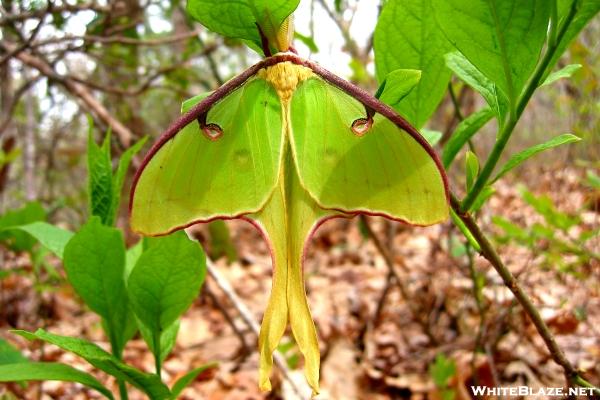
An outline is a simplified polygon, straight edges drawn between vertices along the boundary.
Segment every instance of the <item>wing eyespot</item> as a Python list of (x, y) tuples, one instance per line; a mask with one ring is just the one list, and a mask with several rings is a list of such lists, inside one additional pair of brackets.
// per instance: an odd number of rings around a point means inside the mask
[(367, 133), (372, 126), (373, 124), (373, 119), (371, 118), (359, 118), (352, 122), (351, 129), (354, 134), (360, 137)]
[(219, 139), (223, 134), (223, 132), (222, 128), (218, 125), (213, 123), (208, 123), (210, 124), (207, 124), (202, 127), (202, 131), (207, 138), (213, 141), (215, 141)]

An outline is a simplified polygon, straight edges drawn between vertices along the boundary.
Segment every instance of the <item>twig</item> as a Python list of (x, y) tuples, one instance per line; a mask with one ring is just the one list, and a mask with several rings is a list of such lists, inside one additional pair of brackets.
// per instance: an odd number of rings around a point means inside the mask
[[(3, 9), (1, 13), (5, 15), (0, 20), (0, 26), (4, 26), (11, 23), (24, 21), (30, 19), (43, 19), (50, 11), (46, 8), (42, 9), (22, 12), (18, 14), (13, 14)], [(60, 13), (64, 12), (75, 13), (83, 11), (94, 11), (100, 13), (106, 13), (110, 11), (110, 7), (101, 6), (95, 2), (88, 2), (90, 3), (74, 4), (66, 4), (58, 6), (53, 6), (51, 10), (53, 12)]]
[[(124, 147), (128, 147), (133, 136), (132, 132), (124, 125), (111, 115), (111, 114), (90, 92), (85, 86), (76, 82), (68, 76), (58, 74), (50, 64), (42, 58), (31, 54), (28, 52), (24, 51), (17, 54), (15, 58), (19, 60), (24, 64), (37, 70), (46, 77), (59, 83), (71, 94), (80, 99), (84, 106), (97, 117), (106, 124), (112, 128), (113, 132), (118, 136), (121, 143)], [(17, 46), (5, 42), (0, 42), (0, 47), (9, 52)]]
[(469, 213), (465, 213), (460, 210), (460, 201), (451, 193), (451, 206), (468, 229), (481, 248), (480, 252), (483, 257), (486, 258), (502, 278), (504, 283), (511, 291), (531, 320), (544, 341), (549, 352), (553, 360), (563, 368), (567, 381), (576, 384), (583, 379), (575, 368), (566, 357), (562, 350), (558, 345), (549, 329), (531, 300), (523, 290), (516, 279), (510, 271), (504, 264), (493, 246), (482, 232)]
[[(258, 324), (250, 311), (245, 304), (238, 296), (225, 277), (220, 274), (211, 260), (207, 259), (207, 269), (208, 273), (215, 283), (222, 291), (237, 310), (243, 320), (254, 334), (258, 337), (260, 329)], [(280, 370), (284, 379), (287, 381), (292, 389), (299, 398), (303, 398), (303, 393), (310, 393), (310, 389), (306, 387), (299, 387), (299, 383), (294, 381), (288, 368), (286, 362), (280, 354), (273, 353), (274, 362)]]
[(141, 46), (158, 46), (176, 43), (182, 41), (198, 36), (202, 29), (197, 29), (192, 31), (179, 34), (151, 39), (138, 39), (120, 36), (107, 36), (85, 35), (68, 35), (60, 37), (56, 37), (38, 41), (32, 43), (32, 47), (39, 47), (47, 45), (65, 42), (80, 41), (104, 44), (117, 44)]

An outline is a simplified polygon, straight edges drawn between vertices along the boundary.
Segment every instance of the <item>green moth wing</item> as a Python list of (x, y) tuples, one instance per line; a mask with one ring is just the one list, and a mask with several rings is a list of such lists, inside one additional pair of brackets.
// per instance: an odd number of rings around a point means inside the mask
[(174, 135), (151, 150), (137, 176), (130, 203), (131, 210), (130, 221), (133, 230), (146, 235), (160, 235), (199, 222), (220, 218), (231, 218), (260, 210), (275, 187), (280, 166), (282, 149), (282, 122), (280, 101), (273, 87), (264, 80), (257, 77), (253, 77), (220, 99), (205, 112), (205, 120), (200, 123), (190, 123)]
[[(380, 215), (418, 225), (429, 225), (446, 220), (448, 213), (448, 203), (444, 176), (436, 156), (420, 135), (403, 130), (391, 119), (398, 115), (371, 97), (375, 109), (371, 110), (372, 117), (367, 115), (369, 111), (360, 100), (365, 95), (360, 91), (354, 97), (318, 76), (300, 82), (292, 98), (290, 111), (291, 127), (291, 144), (301, 183), (321, 207), (351, 213), (362, 213)], [(378, 113), (382, 108), (389, 116)]]

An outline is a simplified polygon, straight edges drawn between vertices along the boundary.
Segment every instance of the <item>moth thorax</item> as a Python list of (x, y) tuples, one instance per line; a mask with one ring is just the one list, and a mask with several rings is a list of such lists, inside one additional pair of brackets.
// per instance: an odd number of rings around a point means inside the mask
[(272, 85), (276, 90), (278, 95), (283, 103), (287, 103), (290, 99), (294, 91), (300, 82), (310, 77), (314, 74), (310, 68), (295, 64), (291, 62), (281, 62), (260, 70), (257, 75), (264, 79)]

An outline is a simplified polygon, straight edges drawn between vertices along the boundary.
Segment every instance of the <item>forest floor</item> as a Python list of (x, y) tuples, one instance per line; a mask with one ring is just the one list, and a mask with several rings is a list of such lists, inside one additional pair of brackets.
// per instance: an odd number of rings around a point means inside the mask
[[(407, 227), (372, 217), (371, 224), (378, 237), (392, 249), (397, 273), (403, 278), (400, 286), (389, 274), (388, 266), (372, 241), (361, 231), (358, 219), (329, 221), (320, 228), (310, 245), (305, 266), (308, 297), (321, 340), (321, 399), (351, 400), (356, 399), (447, 398), (434, 383), (433, 375), (451, 374), (447, 383), (456, 400), (471, 398), (470, 385), (502, 386), (561, 387), (565, 385), (562, 369), (552, 361), (542, 339), (497, 274), (484, 259), (474, 253), (471, 265), (460, 235), (448, 223), (427, 228)], [(548, 221), (523, 200), (517, 185), (498, 182), (496, 194), (477, 217), (485, 230), (495, 236), (501, 256), (535, 303), (571, 362), (596, 386), (600, 385), (600, 261), (567, 246), (557, 249), (558, 243), (578, 245), (580, 234), (599, 228), (598, 194), (585, 185), (582, 170), (550, 169), (526, 173), (536, 178), (527, 184), (534, 195), (548, 193), (558, 210), (568, 215), (579, 215), (580, 221), (565, 232), (554, 231), (552, 239), (537, 238), (534, 227), (544, 227)], [(180, 398), (184, 399), (235, 400), (293, 398), (289, 385), (275, 372), (273, 394), (260, 394), (257, 385), (258, 360), (256, 338), (241, 318), (236, 307), (208, 276), (204, 291), (183, 318), (175, 349), (165, 362), (163, 379), (170, 384), (194, 367), (217, 360), (218, 366), (200, 375)], [(52, 287), (36, 285), (26, 256), (8, 253), (6, 266), (23, 270), (0, 281), (0, 335), (33, 359), (63, 362), (92, 373), (117, 392), (114, 380), (94, 370), (84, 361), (53, 346), (32, 343), (9, 333), (9, 329), (35, 330), (41, 326), (57, 334), (85, 337), (108, 349), (97, 315), (86, 311), (71, 288), (65, 283)], [(218, 271), (226, 278), (259, 322), (270, 292), (271, 262), (266, 245), (251, 225), (236, 221), (230, 224), (239, 259), (230, 263), (222, 258), (215, 262)], [(99, 398), (98, 394), (75, 384), (48, 382), (37, 384), (0, 386), (0, 396), (10, 390), (20, 399), (78, 399)], [(143, 341), (137, 337), (128, 344), (124, 357), (127, 362), (146, 371), (153, 371), (154, 362)], [(287, 335), (282, 342), (293, 380), (303, 385), (302, 360)], [(500, 240), (504, 231), (491, 221), (496, 214), (529, 231), (513, 234), (513, 241)], [(579, 248), (590, 254), (600, 252), (600, 241), (596, 236)], [(483, 285), (478, 302), (474, 296), (472, 275)], [(144, 398), (134, 389), (130, 390), (132, 400)], [(526, 244), (533, 237), (532, 249)], [(454, 373), (447, 365), (454, 363)]]

